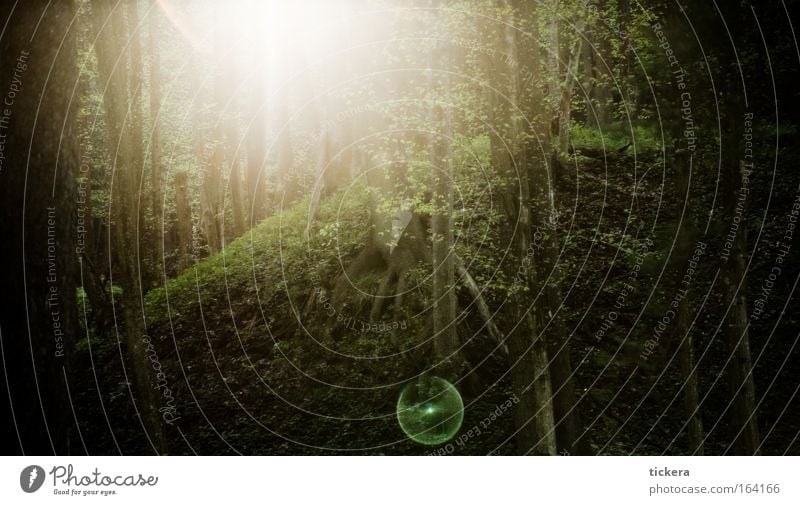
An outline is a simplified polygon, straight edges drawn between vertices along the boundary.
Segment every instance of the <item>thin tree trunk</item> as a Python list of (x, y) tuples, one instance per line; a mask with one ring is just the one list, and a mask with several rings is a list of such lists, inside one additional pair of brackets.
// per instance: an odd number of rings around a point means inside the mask
[[(221, 152), (221, 165), (220, 170), (223, 179), (227, 176), (227, 193), (223, 190), (220, 203), (221, 225), (228, 225), (222, 240), (232, 239), (239, 236), (247, 230), (241, 182), (241, 165), (235, 149), (237, 134), (235, 119), (238, 115), (236, 98), (229, 93), (229, 83), (240, 81), (239, 71), (235, 58), (226, 49), (229, 43), (222, 34), (235, 32), (236, 27), (228, 16), (221, 15), (218, 22), (221, 29), (215, 38), (215, 47), (217, 64), (219, 71), (215, 74), (214, 89), (214, 100), (218, 111), (215, 137)], [(227, 194), (229, 194), (228, 206), (230, 210), (230, 219), (225, 220)]]
[[(699, 397), (698, 376), (695, 367), (693, 340), (690, 328), (690, 316), (688, 304), (688, 297), (685, 293), (678, 304), (676, 333), (679, 340), (679, 363), (683, 385), (683, 394), (684, 406), (688, 420), (687, 428), (688, 440), (688, 455), (704, 455), (704, 439), (702, 418), (699, 409)], [(684, 218), (684, 222), (679, 225), (677, 255), (675, 263), (677, 272), (685, 272), (691, 249), (689, 227), (687, 222), (690, 218), (687, 211), (692, 207), (686, 203), (687, 214)], [(688, 200), (689, 196), (690, 168), (690, 162), (687, 151), (681, 151), (673, 154), (673, 161), (678, 188), (678, 193)], [(681, 289), (681, 285), (676, 282), (676, 289)]]
[[(543, 333), (540, 329), (539, 310), (536, 305), (528, 303), (531, 298), (521, 293), (516, 296), (517, 312), (517, 321), (525, 320), (526, 327), (516, 329), (509, 338), (509, 347), (512, 358), (521, 356), (521, 361), (515, 365), (512, 374), (513, 388), (520, 402), (515, 414), (515, 423), (518, 431), (517, 440), (517, 450), (520, 455), (554, 455), (556, 451), (555, 423), (552, 399), (552, 389), (547, 348)], [(531, 245), (530, 230), (531, 226), (528, 187), (528, 179), (524, 172), (520, 183), (522, 190), (520, 213), (520, 229), (518, 238), (520, 258), (527, 258), (529, 264), (525, 273), (525, 283), (531, 296), (536, 296), (539, 285), (534, 257), (528, 257)]]
[(246, 220), (244, 215), (242, 190), (241, 183), (241, 167), (238, 159), (230, 159), (230, 168), (228, 180), (228, 185), (230, 189), (231, 207), (232, 208), (231, 233), (231, 237), (237, 237), (243, 234), (246, 230)]
[[(617, 76), (617, 82), (621, 83), (619, 91), (620, 99), (622, 103), (631, 103), (631, 80), (630, 76), (634, 73), (633, 68), (635, 61), (630, 34), (631, 18), (630, 0), (618, 0), (617, 11), (618, 16), (621, 42), (619, 51), (620, 56), (617, 62), (617, 68), (619, 68), (619, 73)], [(612, 109), (618, 104), (613, 102)]]
[[(599, 21), (592, 33), (593, 44), (583, 43), (584, 51), (593, 54), (593, 58), (587, 63), (592, 65), (591, 69), (584, 69), (585, 73), (593, 76), (593, 81), (589, 87), (594, 109), (594, 116), (591, 110), (587, 110), (587, 126), (605, 129), (612, 123), (613, 117), (612, 88), (614, 81), (611, 74), (614, 63), (614, 56), (610, 41), (607, 35), (609, 28), (603, 21)], [(597, 48), (598, 52), (594, 52), (593, 46)]]
[[(286, 208), (303, 196), (304, 179), (304, 171), (294, 172), (291, 136), (291, 126), (289, 111), (290, 91), (288, 82), (282, 82), (280, 95), (277, 99), (277, 120), (279, 131), (276, 145), (277, 149), (277, 166), (285, 181), (285, 190), (283, 208)], [(290, 75), (290, 61), (286, 51), (282, 51), (283, 57), (284, 75)]]
[[(252, 227), (260, 221), (266, 214), (265, 190), (266, 180), (265, 180), (268, 140), (266, 136), (265, 99), (263, 88), (263, 80), (259, 75), (254, 85), (254, 106), (256, 112), (249, 125), (247, 132), (246, 184), (248, 192), (248, 204), (247, 215), (248, 227)], [(262, 72), (258, 68), (255, 72)]]
[[(568, 61), (561, 86), (557, 113), (558, 121), (559, 149), (561, 153), (569, 152), (570, 136), (571, 110), (572, 98), (577, 80), (579, 79), (578, 74), (581, 58), (583, 39), (580, 34), (572, 49), (568, 54)], [(583, 29), (580, 21), (577, 25), (580, 32)]]
[(214, 144), (210, 153), (205, 160), (204, 176), (200, 190), (200, 220), (204, 233), (209, 255), (213, 255), (219, 252), (222, 246), (222, 225), (223, 211), (221, 207), (223, 179), (221, 170), (223, 161), (223, 155), (221, 141), (216, 137), (211, 140)]
[(452, 214), (453, 210), (451, 149), (449, 144), (450, 130), (449, 120), (443, 112), (439, 111), (434, 114), (437, 119), (436, 124), (445, 124), (445, 130), (440, 138), (433, 140), (433, 175), (434, 179), (433, 198), (435, 206), (431, 227), (432, 237), (432, 265), (434, 270), (432, 278), (434, 348), (440, 358), (451, 357), (458, 350), (458, 339), (456, 329), (456, 302), (454, 288), (455, 273), (452, 248), (453, 242)]
[[(246, 163), (244, 180), (247, 191), (247, 208), (246, 217), (247, 229), (251, 228), (266, 216), (266, 197), (265, 193), (266, 183), (265, 173), (266, 169), (268, 140), (266, 133), (266, 114), (265, 69), (263, 63), (262, 55), (256, 53), (253, 63), (254, 79), (253, 77), (252, 100), (254, 114), (250, 118), (246, 133)], [(262, 19), (264, 4), (256, 3), (254, 21)], [(260, 30), (257, 30), (258, 37), (264, 37)]]
[(498, 344), (503, 353), (508, 354), (508, 348), (505, 342), (505, 337), (496, 324), (494, 315), (490, 309), (483, 295), (480, 287), (469, 272), (461, 259), (455, 254), (454, 259), (457, 273), (467, 290), (473, 298), (473, 303), (475, 304), (479, 314), (483, 320), (489, 334)]
[[(515, 424), (518, 431), (516, 445), (518, 454), (527, 455), (556, 455), (555, 423), (552, 400), (552, 392), (546, 343), (540, 331), (536, 308), (527, 306), (527, 297), (517, 295), (517, 304), (520, 309), (517, 313), (517, 320), (524, 318), (526, 324), (513, 331), (509, 337), (509, 349), (512, 359), (520, 358), (520, 362), (514, 365), (512, 371), (512, 386), (515, 394), (520, 401), (515, 411)], [(536, 286), (537, 282), (534, 268), (528, 269), (526, 286)], [(520, 232), (519, 246), (526, 251), (529, 244), (525, 232)], [(523, 214), (527, 214), (527, 210), (523, 209)]]
[(310, 237), (319, 211), (325, 184), (325, 167), (327, 163), (329, 151), (328, 149), (329, 137), (327, 130), (323, 130), (318, 141), (316, 156), (315, 155), (316, 178), (313, 182), (313, 187), (306, 226), (304, 234), (307, 241)]
[[(443, 109), (448, 106), (431, 102), (428, 107), (429, 121), (434, 132), (428, 140), (431, 159), (432, 191), (432, 201), (434, 208), (431, 218), (431, 261), (433, 270), (432, 279), (432, 308), (434, 352), (439, 359), (450, 358), (448, 365), (458, 368), (458, 364), (453, 359), (459, 345), (456, 328), (455, 267), (452, 250), (454, 239), (452, 221), (453, 206), (452, 183), (453, 172), (451, 139), (453, 134), (452, 119), (450, 112)], [(432, 50), (429, 60), (428, 88), (431, 93), (428, 100), (439, 101), (449, 94), (450, 81), (446, 73), (448, 62), (443, 51), (439, 46)]]
[(702, 418), (699, 409), (699, 397), (697, 372), (695, 368), (695, 363), (693, 345), (693, 339), (689, 330), (690, 319), (687, 299), (683, 298), (679, 303), (677, 323), (677, 335), (681, 338), (679, 352), (679, 363), (684, 386), (684, 405), (689, 422), (687, 426), (688, 440), (688, 454), (700, 456), (704, 455), (704, 439)]
[(184, 171), (180, 171), (175, 174), (174, 181), (175, 189), (176, 225), (177, 246), (180, 268), (182, 270), (189, 267), (193, 263), (192, 252), (193, 229), (191, 207), (189, 196), (188, 179), (188, 174)]
[[(149, 56), (149, 111), (151, 119), (150, 146), (150, 167), (151, 211), (155, 224), (155, 229), (161, 230), (164, 217), (163, 204), (164, 192), (163, 185), (162, 154), (160, 122), (161, 102), (161, 88), (160, 55), (157, 43), (160, 31), (160, 9), (156, 7), (149, 12), (148, 52)], [(173, 244), (167, 244), (166, 249), (171, 249)]]

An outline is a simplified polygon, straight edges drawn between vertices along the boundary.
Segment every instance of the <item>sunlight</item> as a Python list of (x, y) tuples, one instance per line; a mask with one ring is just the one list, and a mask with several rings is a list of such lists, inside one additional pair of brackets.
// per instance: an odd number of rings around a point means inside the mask
[(355, 12), (352, 0), (334, 0), (326, 1), (304, 0), (297, 1), (271, 0), (262, 1), (250, 0), (231, 1), (223, 5), (215, 2), (203, 2), (199, 10), (196, 3), (188, 4), (174, 0), (158, 0), (158, 4), (166, 17), (178, 33), (197, 51), (210, 55), (222, 45), (226, 54), (235, 54), (240, 63), (249, 64), (259, 59), (268, 64), (274, 59), (291, 62), (286, 67), (297, 66), (299, 62), (319, 62), (333, 57), (353, 41), (353, 25), (351, 19)]
[[(800, 416), (783, 415), (798, 403), (797, 316), (788, 309), (800, 271), (797, 220), (800, 215), (800, 127), (793, 27), (769, 2), (525, 0), (29, 0), (3, 10), (0, 127), (0, 203), (3, 219), (4, 310), (0, 310), (0, 361), (16, 434), (5, 438), (23, 454), (530, 455), (800, 455)], [(380, 491), (454, 502), (454, 490), (474, 487), (424, 470)], [(29, 466), (20, 473), (21, 493), (39, 489), (44, 468)], [(744, 484), (746, 493), (778, 494), (779, 482), (765, 477)], [(242, 479), (268, 489), (259, 467)], [(419, 492), (418, 482), (434, 482), (435, 495)], [(678, 475), (651, 466), (650, 479)], [(523, 477), (531, 501), (543, 498)], [(497, 502), (497, 485), (483, 496)]]

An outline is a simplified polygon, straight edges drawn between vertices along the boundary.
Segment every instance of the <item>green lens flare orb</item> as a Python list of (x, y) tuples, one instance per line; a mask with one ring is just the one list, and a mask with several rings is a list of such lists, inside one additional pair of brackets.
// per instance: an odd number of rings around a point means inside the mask
[(402, 429), (409, 438), (418, 443), (428, 445), (436, 445), (446, 442), (456, 434), (462, 425), (464, 413), (463, 401), (459, 393), (454, 386), (441, 378), (429, 376), (420, 378), (404, 387), (400, 395), (397, 406), (397, 418)]

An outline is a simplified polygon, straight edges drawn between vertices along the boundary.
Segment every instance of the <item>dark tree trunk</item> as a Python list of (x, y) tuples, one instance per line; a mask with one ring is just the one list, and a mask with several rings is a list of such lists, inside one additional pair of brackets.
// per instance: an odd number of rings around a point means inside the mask
[[(690, 329), (690, 318), (688, 292), (679, 301), (677, 313), (676, 335), (679, 343), (678, 356), (683, 386), (683, 401), (688, 421), (687, 426), (688, 443), (687, 452), (691, 455), (704, 455), (704, 439), (702, 418), (699, 408), (699, 396), (698, 375), (695, 366), (693, 338)], [(676, 251), (674, 261), (675, 269), (682, 276), (686, 270), (691, 253), (691, 235), (688, 222), (691, 222), (689, 199), (690, 165), (689, 151), (682, 150), (673, 154), (673, 164), (678, 188), (678, 194), (687, 200), (683, 222), (679, 224)], [(675, 283), (675, 290), (688, 289), (688, 285), (684, 288), (678, 279)]]
[[(741, 225), (735, 235), (733, 246), (726, 262), (722, 267), (722, 276), (726, 305), (729, 309), (728, 316), (725, 322), (724, 334), (730, 356), (730, 362), (728, 366), (728, 381), (732, 398), (732, 416), (735, 430), (738, 434), (733, 442), (734, 453), (740, 455), (754, 455), (759, 453), (760, 440), (755, 407), (755, 389), (749, 339), (749, 325), (746, 295), (746, 229)], [(723, 160), (724, 175), (728, 181), (728, 188), (725, 194), (727, 223), (733, 223), (743, 178), (742, 163), (734, 158)]]
[[(76, 120), (76, 102), (70, 95), (78, 78), (75, 57), (74, 3), (68, 0), (56, 2), (32, 0), (10, 12), (11, 3), (5, 3), (0, 9), (7, 28), (0, 42), (0, 80), (4, 99), (11, 99), (0, 113), (0, 134), (4, 143), (3, 158), (0, 167), (0, 199), (3, 245), (0, 250), (4, 273), (0, 319), (0, 352), (4, 370), (0, 408), (7, 454), (67, 454), (81, 450), (71, 443), (76, 432), (75, 420), (67, 400), (71, 391), (69, 359), (78, 329), (76, 308), (77, 258), (75, 254), (76, 174), (79, 165)], [(15, 96), (7, 95), (13, 85)]]
[(160, 242), (153, 234), (151, 216), (147, 216), (145, 210), (150, 202), (145, 196), (146, 190), (144, 173), (146, 161), (145, 159), (143, 99), (145, 81), (141, 39), (140, 34), (138, 0), (128, 0), (125, 4), (129, 50), (128, 57), (130, 70), (128, 75), (129, 87), (129, 99), (128, 116), (125, 121), (130, 132), (132, 145), (131, 154), (132, 167), (138, 167), (139, 173), (134, 177), (136, 186), (132, 188), (136, 197), (131, 206), (135, 213), (134, 227), (132, 239), (136, 247), (136, 272), (145, 291), (153, 285), (154, 277), (153, 267), (158, 261), (156, 242)]
[[(537, 232), (535, 243), (524, 253), (531, 257), (531, 267), (536, 269), (537, 287), (544, 284), (543, 291), (536, 308), (539, 327), (546, 327), (544, 338), (549, 357), (549, 371), (553, 395), (552, 404), (557, 448), (560, 453), (585, 454), (589, 450), (578, 441), (578, 430), (581, 424), (576, 404), (570, 355), (570, 343), (560, 310), (563, 300), (558, 283), (557, 261), (560, 247), (555, 199), (553, 169), (548, 164), (550, 160), (550, 136), (547, 124), (544, 120), (545, 100), (536, 81), (521, 82), (518, 78), (520, 107), (525, 113), (522, 123), (525, 139), (520, 146), (520, 163), (527, 175), (530, 213), (529, 233)], [(534, 27), (529, 37), (516, 38), (516, 49), (511, 52), (522, 58), (522, 66), (536, 75), (543, 69), (535, 15), (524, 2), (515, 1), (515, 7), (517, 12), (527, 17)]]

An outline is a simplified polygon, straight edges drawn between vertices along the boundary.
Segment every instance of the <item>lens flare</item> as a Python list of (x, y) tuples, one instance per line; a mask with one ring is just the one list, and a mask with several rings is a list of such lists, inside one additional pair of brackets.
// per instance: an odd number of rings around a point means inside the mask
[(397, 418), (402, 429), (411, 440), (424, 445), (435, 445), (443, 443), (452, 438), (459, 430), (463, 421), (463, 402), (459, 393), (453, 385), (441, 378), (430, 376), (425, 376), (405, 386), (400, 395), (397, 406)]

